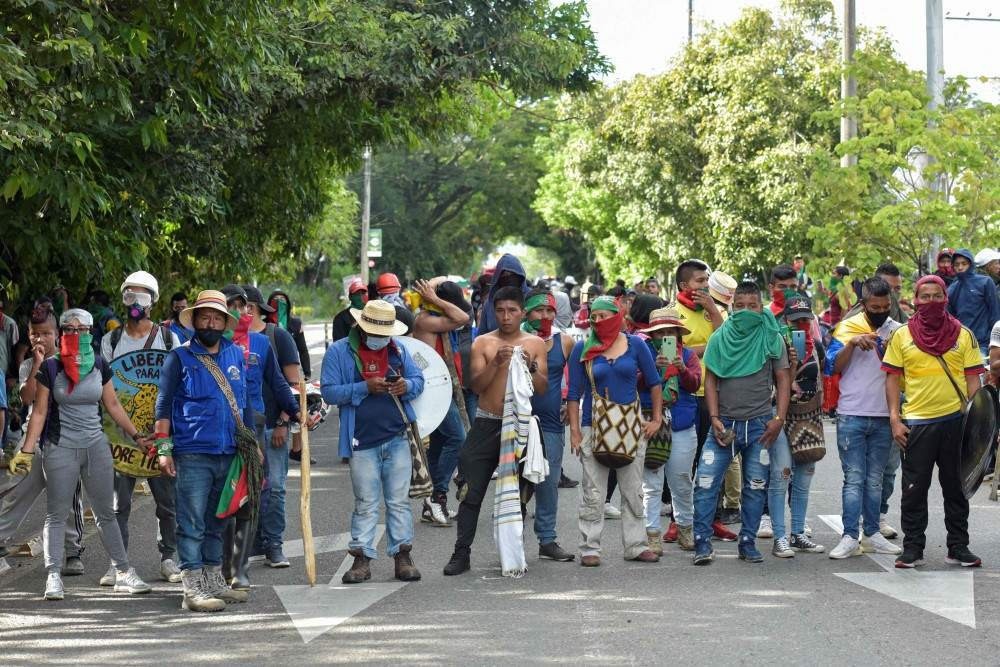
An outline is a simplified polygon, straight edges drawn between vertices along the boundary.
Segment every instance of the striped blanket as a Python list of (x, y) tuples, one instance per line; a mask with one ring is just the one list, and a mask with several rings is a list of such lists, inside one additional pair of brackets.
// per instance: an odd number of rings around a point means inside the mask
[(530, 374), (522, 356), (522, 347), (514, 348), (508, 372), (501, 428), (501, 441), (498, 474), (495, 490), (493, 519), (495, 541), (500, 554), (502, 575), (515, 578), (523, 577), (527, 569), (523, 545), (523, 522), (518, 475), (518, 461), (527, 446), (531, 416), (531, 398), (533, 390)]

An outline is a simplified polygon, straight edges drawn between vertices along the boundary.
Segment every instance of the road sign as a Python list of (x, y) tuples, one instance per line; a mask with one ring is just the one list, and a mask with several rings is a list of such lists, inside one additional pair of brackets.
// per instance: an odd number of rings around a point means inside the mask
[(370, 258), (377, 258), (382, 256), (382, 230), (379, 228), (373, 228), (369, 230), (369, 234), (367, 256)]

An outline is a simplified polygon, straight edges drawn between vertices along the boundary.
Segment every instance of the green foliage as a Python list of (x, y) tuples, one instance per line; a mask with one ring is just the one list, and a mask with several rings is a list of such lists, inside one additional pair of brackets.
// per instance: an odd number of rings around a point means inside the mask
[(43, 290), (58, 280), (77, 292), (88, 286), (114, 285), (124, 272), (142, 267), (154, 272), (165, 282), (186, 284), (270, 275), (293, 265), (310, 265), (318, 255), (340, 252), (349, 235), (346, 223), (351, 205), (337, 179), (357, 165), (363, 145), (412, 141), (466, 129), (476, 116), (484, 88), (526, 99), (560, 90), (585, 91), (608, 65), (597, 53), (582, 1), (550, 7), (547, 0), (496, 3), (483, 0), (443, 3), (403, 0), (242, 0), (91, 2), (8, 0), (0, 30), (0, 192), (4, 207), (0, 225), (0, 277), (23, 292)]

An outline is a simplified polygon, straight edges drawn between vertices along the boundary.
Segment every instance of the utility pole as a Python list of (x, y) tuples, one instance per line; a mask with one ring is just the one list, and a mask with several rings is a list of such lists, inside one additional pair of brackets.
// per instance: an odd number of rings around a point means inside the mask
[[(844, 17), (842, 59), (843, 66), (841, 96), (844, 102), (857, 96), (857, 84), (853, 73), (850, 69), (853, 64), (856, 45), (856, 11), (855, 0), (844, 0)], [(845, 113), (841, 116), (840, 135), (841, 143), (857, 137), (857, 120), (855, 114)], [(850, 167), (857, 164), (857, 156), (853, 154), (845, 154), (841, 159), (841, 167)]]
[(369, 240), (371, 193), (371, 182), (372, 150), (370, 145), (366, 145), (363, 154), (364, 165), (363, 178), (363, 201), (361, 235), (360, 256), (360, 274), (362, 282), (367, 286), (369, 282), (368, 250)]
[[(927, 80), (926, 84), (929, 97), (928, 110), (932, 111), (938, 108), (943, 102), (944, 74), (943, 45), (943, 13), (942, 0), (926, 0), (926, 36)], [(933, 238), (927, 265), (930, 271), (935, 267), (936, 258), (941, 246), (941, 236), (936, 234)], [(924, 179), (931, 191), (937, 193), (940, 189), (940, 178), (934, 178), (928, 181)], [(933, 161), (933, 156), (926, 153), (922, 164), (925, 171)]]
[(694, 0), (688, 0), (688, 44), (691, 45), (693, 38), (693, 27), (694, 9), (693, 4)]

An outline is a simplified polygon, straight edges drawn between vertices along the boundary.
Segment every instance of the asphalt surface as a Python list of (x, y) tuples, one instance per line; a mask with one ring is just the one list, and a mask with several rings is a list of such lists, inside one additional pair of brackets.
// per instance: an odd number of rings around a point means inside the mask
[[(308, 588), (301, 556), (292, 557), (290, 569), (274, 570), (255, 563), (251, 600), (213, 615), (180, 611), (180, 585), (158, 582), (152, 497), (140, 496), (132, 510), (130, 558), (140, 575), (155, 586), (151, 595), (129, 596), (96, 586), (108, 562), (93, 525), (87, 527), (84, 576), (63, 578), (68, 591), (65, 602), (42, 601), (45, 578), (42, 558), (7, 558), (13, 568), (0, 576), (0, 664), (316, 664), (349, 663), (388, 664), (646, 664), (655, 661), (695, 664), (755, 664), (774, 661), (790, 664), (1000, 664), (1000, 529), (1000, 505), (988, 501), (984, 489), (974, 498), (970, 524), (973, 550), (985, 559), (983, 569), (961, 571), (945, 564), (943, 516), (935, 484), (925, 566), (916, 572), (889, 572), (869, 556), (833, 562), (826, 555), (801, 554), (783, 561), (770, 556), (770, 539), (758, 542), (766, 560), (755, 566), (737, 560), (735, 544), (716, 543), (717, 561), (704, 569), (691, 566), (690, 555), (669, 544), (661, 563), (641, 564), (623, 561), (619, 521), (606, 522), (601, 568), (536, 560), (537, 546), (529, 519), (524, 534), (529, 573), (517, 581), (501, 577), (490, 522), (489, 499), (484, 505), (470, 573), (455, 578), (441, 575), (455, 538), (454, 529), (419, 524), (419, 505), (415, 503), (414, 559), (424, 579), (411, 585), (394, 582), (383, 538), (371, 583), (356, 588), (339, 585), (353, 500), (348, 470), (336, 456), (336, 419), (331, 417), (313, 436), (312, 523), (322, 553), (317, 554), (318, 585)], [(841, 473), (831, 424), (827, 428), (828, 456), (818, 464), (808, 513), (815, 539), (832, 549), (840, 536), (819, 516), (839, 515)], [(560, 490), (559, 540), (565, 548), (576, 551), (578, 489)], [(300, 537), (298, 470), (288, 480), (288, 542)], [(39, 500), (25, 528), (26, 535), (38, 533), (44, 505)], [(322, 354), (322, 327), (310, 329), (316, 355)], [(567, 473), (579, 480), (579, 461), (567, 454)], [(890, 519), (898, 528), (898, 481)]]

